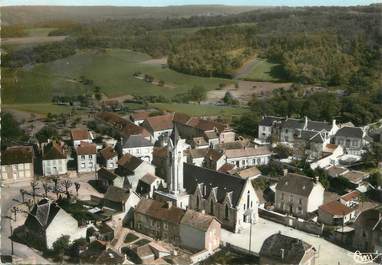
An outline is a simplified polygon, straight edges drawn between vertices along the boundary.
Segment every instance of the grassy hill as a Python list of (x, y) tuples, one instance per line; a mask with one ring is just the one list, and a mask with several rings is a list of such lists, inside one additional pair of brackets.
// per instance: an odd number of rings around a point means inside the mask
[[(67, 95), (78, 95), (82, 94), (86, 91), (86, 87), (79, 82), (81, 75), (93, 81), (95, 85), (100, 87), (102, 93), (109, 97), (114, 97), (128, 94), (139, 96), (155, 96), (162, 95), (166, 97), (171, 97), (184, 92), (196, 85), (201, 85), (209, 90), (217, 88), (220, 83), (227, 83), (232, 81), (226, 79), (214, 78), (206, 78), (182, 74), (163, 67), (159, 64), (143, 63), (147, 60), (152, 59), (147, 55), (122, 49), (110, 49), (103, 51), (89, 50), (79, 52), (75, 55), (67, 58), (43, 64), (39, 64), (28, 67), (20, 68), (16, 70), (2, 69), (3, 74), (2, 85), (2, 100), (3, 104), (37, 103), (49, 103), (54, 95), (66, 96)], [(140, 72), (143, 74), (148, 74), (159, 80), (163, 80), (167, 84), (163, 87), (146, 82), (133, 76), (134, 72)]]

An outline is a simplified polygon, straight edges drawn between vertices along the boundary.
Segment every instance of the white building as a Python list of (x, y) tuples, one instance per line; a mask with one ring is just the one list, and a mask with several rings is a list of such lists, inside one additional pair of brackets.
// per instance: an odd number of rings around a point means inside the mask
[(81, 144), (77, 146), (76, 150), (77, 162), (77, 169), (78, 173), (86, 173), (95, 172), (96, 168), (96, 157), (97, 153), (95, 144), (90, 144), (86, 142), (81, 142)]
[(39, 242), (44, 246), (50, 249), (53, 247), (53, 243), (62, 236), (69, 236), (70, 242), (80, 238), (86, 238), (86, 227), (79, 227), (78, 221), (60, 207), (55, 202), (51, 202), (46, 199), (43, 199), (35, 205), (30, 213), (29, 213), (24, 225), (27, 236), (26, 238)]
[(129, 154), (139, 158), (150, 163), (152, 163), (151, 162), (153, 158), (153, 150), (154, 146), (153, 143), (146, 139), (141, 135), (132, 135), (127, 138), (128, 139), (123, 139), (121, 144), (122, 146), (120, 147), (122, 155)]
[(2, 153), (1, 158), (1, 180), (4, 181), (9, 182), (24, 181), (29, 179), (33, 179), (34, 175), (34, 154), (32, 146), (12, 146), (14, 147), (9, 147)]
[(80, 129), (76, 128), (71, 130), (71, 137), (74, 148), (76, 148), (82, 142), (92, 143), (93, 139), (93, 136), (91, 132), (85, 129)]
[(64, 149), (64, 144), (60, 142), (53, 141), (43, 144), (42, 149), (42, 167), (44, 176), (53, 176), (62, 175), (67, 173), (67, 155)]
[(345, 148), (346, 153), (353, 155), (362, 155), (364, 147), (366, 146), (367, 142), (365, 139), (366, 134), (364, 130), (362, 128), (356, 127), (343, 127), (337, 131), (335, 135), (335, 143), (336, 145), (340, 145), (344, 148)]
[(238, 168), (244, 168), (250, 166), (267, 165), (269, 162), (272, 154), (271, 150), (267, 147), (263, 146), (264, 147), (251, 147), (236, 149), (228, 149), (224, 151), (226, 158), (226, 162), (234, 165)]
[(284, 213), (288, 213), (298, 217), (307, 218), (309, 214), (317, 210), (319, 206), (323, 205), (324, 195), (324, 188), (318, 180), (301, 175), (292, 173), (288, 173), (286, 176), (282, 177), (276, 186), (275, 199), (275, 208), (276, 210)]

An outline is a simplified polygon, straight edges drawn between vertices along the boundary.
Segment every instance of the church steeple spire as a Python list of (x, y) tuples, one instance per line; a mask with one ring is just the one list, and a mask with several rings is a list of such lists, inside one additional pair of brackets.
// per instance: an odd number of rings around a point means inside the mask
[(174, 126), (172, 133), (169, 138), (168, 149), (168, 174), (167, 179), (169, 186), (169, 191), (174, 194), (178, 194), (180, 192), (184, 191), (183, 182), (183, 164), (185, 161), (183, 152), (186, 148), (185, 140), (180, 138), (177, 126)]

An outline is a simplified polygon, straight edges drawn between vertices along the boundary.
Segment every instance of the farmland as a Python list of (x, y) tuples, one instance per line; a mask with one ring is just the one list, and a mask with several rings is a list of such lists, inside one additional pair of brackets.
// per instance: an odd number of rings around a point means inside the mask
[[(78, 52), (76, 55), (66, 58), (43, 64), (39, 64), (29, 67), (20, 68), (16, 70), (2, 69), (3, 73), (5, 77), (2, 81), (3, 90), (2, 95), (3, 103), (7, 104), (34, 103), (46, 103), (51, 101), (52, 96), (57, 95), (78, 95), (84, 93), (86, 87), (78, 80), (83, 76), (93, 81), (95, 85), (100, 87), (102, 92), (109, 97), (114, 97), (128, 94), (136, 96), (161, 95), (169, 98), (186, 91), (196, 85), (201, 85), (210, 90), (217, 88), (220, 83), (227, 83), (231, 82), (230, 80), (215, 78), (205, 78), (178, 73), (174, 71), (164, 67), (160, 64), (152, 64), (142, 63), (152, 58), (145, 54), (122, 49), (110, 49), (106, 50), (87, 50)], [(140, 72), (144, 74), (148, 74), (159, 80), (163, 80), (167, 86), (161, 87), (144, 81), (133, 76), (134, 72)]]
[(47, 35), (53, 30), (55, 30), (55, 28), (48, 28), (44, 27), (46, 28), (30, 28), (25, 30), (27, 35), (28, 36), (22, 37), (9, 38), (5, 38), (2, 40), (2, 44), (6, 46), (11, 46), (19, 48), (27, 46), (30, 46), (40, 44), (60, 41), (64, 40), (67, 36), (51, 36)]
[(236, 75), (237, 78), (252, 81), (259, 81), (278, 82), (282, 81), (283, 77), (282, 68), (280, 64), (271, 62), (270, 61), (256, 58), (252, 60), (246, 64), (240, 69)]

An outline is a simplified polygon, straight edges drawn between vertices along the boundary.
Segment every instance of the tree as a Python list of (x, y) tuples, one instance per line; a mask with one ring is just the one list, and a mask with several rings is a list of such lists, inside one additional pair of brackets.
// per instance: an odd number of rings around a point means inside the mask
[(57, 177), (53, 177), (52, 180), (54, 184), (54, 190), (53, 190), (56, 194), (57, 199), (58, 199), (60, 191), (59, 186), (59, 178)]
[(38, 189), (39, 190), (38, 182), (37, 181), (33, 181), (29, 184), (31, 184), (32, 192), (33, 201), (35, 204), (35, 201), (36, 203), (35, 198), (37, 194)]
[(70, 237), (67, 235), (63, 235), (54, 242), (52, 246), (53, 248), (53, 253), (58, 261), (62, 261), (64, 253), (69, 247), (69, 242)]
[(71, 180), (67, 179), (66, 179), (62, 181), (62, 185), (64, 186), (67, 197), (68, 199), (70, 196), (69, 190), (70, 188), (73, 184)]
[(20, 194), (22, 198), (22, 203), (26, 202), (25, 201), (25, 197), (26, 191), (24, 189), (20, 189)]
[(3, 150), (8, 146), (14, 145), (17, 144), (21, 144), (27, 141), (28, 138), (24, 131), (20, 128), (19, 124), (11, 113), (3, 112), (1, 114), (1, 149)]
[(278, 144), (273, 150), (274, 153), (276, 153), (276, 157), (280, 159), (284, 159), (287, 158), (292, 155), (293, 152), (292, 149), (287, 146), (282, 144)]
[(191, 101), (197, 101), (199, 103), (206, 98), (207, 94), (207, 93), (206, 89), (202, 86), (194, 86), (193, 88), (188, 91), (189, 96)]
[(51, 126), (45, 126), (38, 132), (37, 132), (35, 136), (36, 136), (37, 140), (41, 143), (46, 142), (50, 139), (58, 139), (59, 137), (59, 135), (57, 129)]

